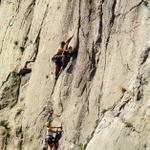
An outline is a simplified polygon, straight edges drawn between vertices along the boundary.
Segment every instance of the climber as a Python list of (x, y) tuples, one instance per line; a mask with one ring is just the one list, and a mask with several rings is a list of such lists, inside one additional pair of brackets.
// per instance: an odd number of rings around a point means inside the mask
[(51, 123), (49, 122), (46, 123), (47, 130), (46, 141), (48, 145), (48, 150), (57, 150), (59, 143), (59, 141), (62, 135), (63, 129), (62, 131), (62, 126), (60, 127), (52, 127)]
[(72, 55), (73, 48), (70, 46), (70, 47), (64, 50), (62, 60), (62, 69), (66, 69), (65, 68), (69, 62)]
[(67, 58), (69, 57), (68, 52), (68, 51), (72, 49), (70, 46), (68, 49), (68, 46), (70, 42), (73, 37), (72, 35), (66, 42), (62, 41), (60, 44), (60, 46), (57, 50), (56, 54), (52, 57), (52, 60), (55, 64), (55, 66), (56, 64), (54, 73), (55, 75), (55, 79), (57, 79), (61, 70), (61, 66), (64, 70), (65, 66), (67, 66), (67, 62), (70, 62), (67, 60), (71, 60)]
[(62, 56), (64, 47), (66, 43), (63, 41), (60, 43), (60, 46), (57, 50), (56, 54), (52, 57), (52, 61), (55, 63), (55, 71), (54, 72), (56, 80), (59, 74), (60, 68), (61, 70), (62, 62)]

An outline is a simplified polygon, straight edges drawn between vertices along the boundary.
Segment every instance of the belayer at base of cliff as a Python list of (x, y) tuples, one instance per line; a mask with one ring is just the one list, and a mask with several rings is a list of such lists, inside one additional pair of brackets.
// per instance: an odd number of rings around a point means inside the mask
[(48, 150), (57, 150), (59, 145), (59, 140), (61, 139), (63, 130), (62, 131), (62, 126), (60, 127), (53, 127), (50, 122), (47, 122), (46, 124), (47, 130), (46, 137), (45, 141), (48, 146)]

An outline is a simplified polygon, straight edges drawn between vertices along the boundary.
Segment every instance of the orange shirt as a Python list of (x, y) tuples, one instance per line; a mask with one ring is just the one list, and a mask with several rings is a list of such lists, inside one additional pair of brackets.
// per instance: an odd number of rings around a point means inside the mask
[(64, 50), (62, 48), (58, 48), (56, 54), (61, 55), (62, 55)]

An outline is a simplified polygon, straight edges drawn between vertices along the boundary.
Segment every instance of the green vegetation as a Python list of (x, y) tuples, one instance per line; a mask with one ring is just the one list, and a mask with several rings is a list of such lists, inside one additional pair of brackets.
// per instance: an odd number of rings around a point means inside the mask
[(80, 144), (79, 145), (80, 150), (84, 150), (84, 146), (82, 143)]
[(126, 126), (126, 127), (131, 128), (133, 128), (133, 125), (129, 122), (124, 122)]
[(10, 129), (9, 124), (7, 120), (3, 120), (1, 121), (0, 122), (0, 126), (5, 128), (6, 130), (5, 134), (8, 138), (10, 135)]
[(4, 120), (0, 121), (0, 126), (4, 127), (5, 129), (10, 130), (8, 121), (7, 120)]
[(108, 110), (106, 109), (104, 109), (100, 112), (103, 114)]

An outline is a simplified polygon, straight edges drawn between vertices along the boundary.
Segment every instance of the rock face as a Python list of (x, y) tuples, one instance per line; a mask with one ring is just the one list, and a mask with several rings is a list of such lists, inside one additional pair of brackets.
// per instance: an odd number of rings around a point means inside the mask
[[(59, 149), (70, 150), (138, 150), (150, 150), (150, 0), (62, 0), (1, 0), (0, 3), (0, 98), (0, 148), (3, 150), (38, 150), (43, 148), (45, 129), (44, 124), (48, 119), (52, 119), (55, 125), (62, 124), (64, 132), (61, 140)], [(60, 41), (65, 40), (73, 34), (74, 36), (70, 44), (76, 52), (76, 57), (71, 59), (67, 67), (61, 73), (56, 83), (54, 77), (51, 73), (53, 66), (51, 59), (59, 45)], [(7, 121), (7, 126), (3, 123)]]

